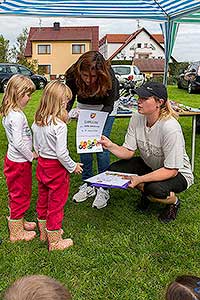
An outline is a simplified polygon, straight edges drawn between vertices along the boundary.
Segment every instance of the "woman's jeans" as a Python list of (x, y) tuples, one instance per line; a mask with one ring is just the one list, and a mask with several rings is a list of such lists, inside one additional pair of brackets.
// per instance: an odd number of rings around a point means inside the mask
[[(91, 153), (86, 153), (84, 154), (80, 154), (80, 159), (82, 164), (83, 162), (83, 167), (82, 180), (85, 180), (93, 176), (92, 166), (93, 164), (93, 154)], [(99, 173), (103, 172), (108, 169), (108, 168), (110, 164), (110, 152), (107, 150), (103, 150), (103, 152), (96, 153), (97, 156), (98, 172)], [(109, 116), (106, 121), (103, 132), (104, 133), (102, 134), (109, 138), (111, 131), (114, 120), (114, 116)]]

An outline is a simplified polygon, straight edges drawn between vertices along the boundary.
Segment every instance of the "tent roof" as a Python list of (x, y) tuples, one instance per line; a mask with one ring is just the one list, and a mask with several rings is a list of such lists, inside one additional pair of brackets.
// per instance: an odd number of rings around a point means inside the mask
[(200, 0), (47, 0), (49, 1), (41, 0), (0, 0), (0, 14), (11, 15), (9, 14), (20, 15), (49, 16), (61, 16), (89, 18), (87, 17), (97, 18), (137, 18), (149, 20), (157, 20), (161, 22), (168, 21), (169, 19), (176, 20), (189, 21), (189, 19), (184, 19), (184, 16), (191, 15), (190, 18), (197, 18), (200, 22), (200, 14), (197, 14), (196, 17), (192, 14), (200, 10)]

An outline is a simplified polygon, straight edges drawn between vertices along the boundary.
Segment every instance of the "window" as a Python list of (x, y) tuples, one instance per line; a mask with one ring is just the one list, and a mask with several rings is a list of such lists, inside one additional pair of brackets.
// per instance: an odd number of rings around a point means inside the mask
[(150, 48), (153, 50), (157, 49), (151, 44), (150, 43)]
[(85, 52), (85, 44), (73, 44), (72, 47), (72, 54), (81, 54)]
[(129, 75), (131, 72), (131, 68), (127, 66), (128, 67), (123, 66), (117, 67), (112, 66), (113, 69), (116, 74), (123, 75)]
[(137, 48), (141, 48), (142, 44), (141, 46), (141, 43), (138, 43), (137, 46)]
[(139, 69), (137, 68), (139, 67), (134, 66), (134, 72), (136, 75), (140, 75), (141, 73)]
[(136, 47), (134, 43), (130, 48), (131, 52), (133, 49), (134, 51)]
[(9, 73), (11, 73), (15, 74), (19, 73), (17, 66), (16, 66), (12, 65), (14, 66), (9, 66), (8, 71), (9, 69)]
[(148, 48), (148, 43), (144, 43), (144, 48)]
[(6, 67), (4, 66), (0, 66), (0, 73), (5, 73), (6, 71)]
[(38, 45), (38, 54), (51, 54), (51, 45)]
[(20, 73), (26, 76), (31, 76), (32, 74), (32, 72), (26, 68), (24, 67), (19, 66)]
[(143, 59), (148, 59), (149, 57), (149, 55), (147, 54), (140, 54), (139, 53), (138, 58)]
[(38, 69), (40, 74), (51, 74), (51, 65), (38, 65)]

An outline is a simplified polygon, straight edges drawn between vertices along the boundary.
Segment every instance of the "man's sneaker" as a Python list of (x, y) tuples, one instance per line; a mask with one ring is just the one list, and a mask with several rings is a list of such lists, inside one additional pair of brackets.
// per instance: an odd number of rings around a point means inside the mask
[(140, 201), (137, 205), (137, 210), (141, 211), (142, 212), (147, 212), (150, 204), (150, 200), (146, 197), (144, 193), (142, 193), (142, 195)]
[(99, 209), (103, 208), (107, 206), (107, 203), (110, 197), (109, 192), (109, 190), (108, 189), (104, 189), (101, 187), (97, 190), (97, 194), (94, 201), (92, 205), (92, 207)]
[(177, 214), (179, 209), (180, 209), (180, 201), (178, 200), (179, 201), (175, 204), (171, 204), (167, 205), (166, 206), (162, 212), (158, 217), (159, 221), (166, 223), (167, 223), (176, 219)]
[(91, 197), (95, 196), (96, 194), (95, 187), (90, 186), (86, 183), (84, 184), (79, 187), (79, 191), (74, 195), (72, 199), (74, 200), (72, 201), (79, 203), (77, 202), (82, 202), (86, 200)]

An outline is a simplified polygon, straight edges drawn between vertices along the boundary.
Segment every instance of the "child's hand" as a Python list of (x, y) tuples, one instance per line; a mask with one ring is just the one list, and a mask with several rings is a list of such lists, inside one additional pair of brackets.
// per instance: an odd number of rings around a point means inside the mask
[(81, 174), (83, 170), (82, 166), (84, 165), (82, 163), (78, 163), (77, 162), (76, 167), (74, 171), (75, 174)]
[(34, 151), (33, 152), (33, 159), (37, 159), (39, 155)]

